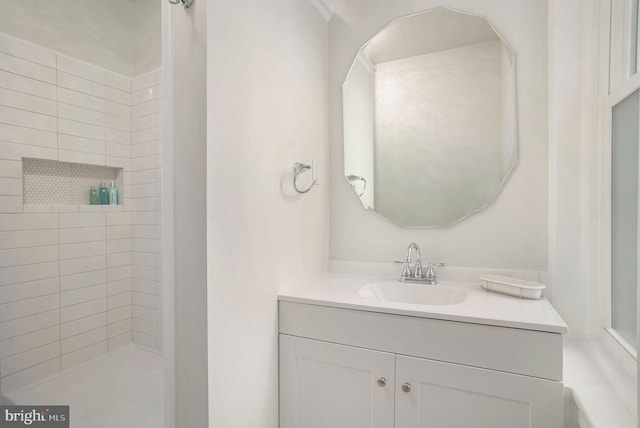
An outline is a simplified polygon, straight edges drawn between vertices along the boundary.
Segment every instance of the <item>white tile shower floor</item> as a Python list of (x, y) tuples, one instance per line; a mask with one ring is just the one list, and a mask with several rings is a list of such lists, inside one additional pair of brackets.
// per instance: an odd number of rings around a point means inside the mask
[(50, 405), (70, 405), (70, 428), (161, 428), (163, 424), (164, 409), (163, 402), (163, 359), (160, 353), (132, 344), (125, 347), (47, 378), (27, 387), (4, 394), (5, 398), (15, 404)]

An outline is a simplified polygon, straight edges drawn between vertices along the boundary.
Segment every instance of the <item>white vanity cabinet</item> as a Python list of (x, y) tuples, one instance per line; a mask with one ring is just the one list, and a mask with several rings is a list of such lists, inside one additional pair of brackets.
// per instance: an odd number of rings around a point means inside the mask
[(541, 428), (562, 427), (563, 415), (561, 406), (563, 398), (562, 385), (557, 382), (491, 370), (398, 355), (396, 361), (396, 396), (395, 405), (396, 413), (395, 428), (402, 428)]
[(281, 301), (279, 309), (280, 333), (280, 428), (563, 428), (562, 346), (561, 334), (554, 333), (457, 322)]
[(284, 335), (280, 335), (280, 428), (302, 427), (309, 428), (388, 428), (394, 426), (394, 387), (395, 355), (393, 354)]

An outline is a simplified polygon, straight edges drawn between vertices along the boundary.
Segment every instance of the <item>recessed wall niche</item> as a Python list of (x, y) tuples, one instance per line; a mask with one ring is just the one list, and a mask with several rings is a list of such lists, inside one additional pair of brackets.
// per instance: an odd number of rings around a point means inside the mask
[(51, 160), (27, 158), (22, 158), (23, 184), (23, 203), (35, 205), (89, 205), (89, 193), (91, 186), (99, 187), (101, 183), (108, 184), (113, 181), (118, 191), (118, 205), (123, 199), (122, 173), (124, 169), (105, 166), (63, 162)]

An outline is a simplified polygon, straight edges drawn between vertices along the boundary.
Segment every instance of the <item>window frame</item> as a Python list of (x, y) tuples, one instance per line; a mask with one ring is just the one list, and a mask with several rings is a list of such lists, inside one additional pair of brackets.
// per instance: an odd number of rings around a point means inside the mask
[[(637, 350), (632, 347), (612, 328), (611, 237), (612, 215), (611, 211), (612, 189), (612, 120), (613, 108), (631, 94), (640, 89), (640, 43), (638, 39), (640, 32), (636, 27), (640, 20), (637, 15), (640, 9), (638, 0), (603, 0), (604, 5), (601, 19), (600, 102), (601, 129), (598, 148), (599, 164), (596, 180), (600, 188), (596, 189), (604, 202), (597, 213), (599, 234), (596, 238), (598, 243), (597, 267), (598, 271), (598, 298), (600, 313), (599, 321), (600, 329), (604, 332), (603, 339), (610, 346), (618, 348), (637, 361)], [(637, 316), (640, 316), (640, 274), (636, 282), (638, 302), (636, 308)], [(638, 235), (638, 257), (637, 264), (640, 272), (640, 227)], [(631, 46), (637, 48), (634, 56), (631, 52)], [(637, 335), (636, 340), (636, 349), (640, 343)], [(632, 60), (635, 59), (636, 65), (632, 68)], [(636, 14), (635, 20), (632, 12), (635, 8)], [(638, 187), (640, 201), (640, 181)], [(638, 222), (640, 226), (640, 209)], [(632, 35), (635, 40), (632, 44)]]

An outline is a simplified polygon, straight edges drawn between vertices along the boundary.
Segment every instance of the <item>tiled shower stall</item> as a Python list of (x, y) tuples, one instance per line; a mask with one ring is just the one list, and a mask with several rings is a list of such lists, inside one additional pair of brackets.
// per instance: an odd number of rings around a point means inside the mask
[[(161, 270), (161, 71), (155, 70), (136, 77), (123, 76), (0, 33), (0, 392), (10, 391), (133, 342), (157, 350), (162, 349)], [(89, 187), (111, 179), (117, 183), (120, 199), (117, 205), (89, 205)]]

